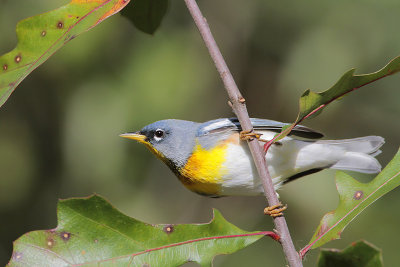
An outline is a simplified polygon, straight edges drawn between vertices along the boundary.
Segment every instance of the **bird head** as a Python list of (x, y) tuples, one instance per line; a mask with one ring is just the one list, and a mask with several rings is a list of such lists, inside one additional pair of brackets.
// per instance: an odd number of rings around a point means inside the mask
[(169, 119), (155, 122), (144, 127), (140, 131), (122, 134), (119, 136), (126, 138), (135, 140), (145, 145), (159, 158), (169, 165), (174, 170), (183, 166), (193, 151), (195, 144), (196, 133), (199, 123), (189, 121)]

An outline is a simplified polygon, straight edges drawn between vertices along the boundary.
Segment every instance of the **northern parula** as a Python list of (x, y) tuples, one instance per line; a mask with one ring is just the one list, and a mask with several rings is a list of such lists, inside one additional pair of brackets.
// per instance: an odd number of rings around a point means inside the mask
[[(259, 195), (263, 193), (263, 188), (255, 167), (247, 143), (240, 138), (241, 126), (236, 118), (223, 118), (201, 123), (189, 121), (171, 119), (158, 121), (146, 126), (138, 132), (126, 133), (120, 136), (138, 141), (144, 144), (173, 171), (186, 188), (200, 194), (214, 197), (234, 195)], [(384, 144), (384, 138), (377, 136), (370, 136), (352, 139), (336, 140), (317, 140), (324, 136), (318, 132), (298, 124), (289, 135), (271, 146), (266, 156), (269, 171), (276, 189), (282, 185), (297, 178), (319, 171), (326, 168), (355, 171), (365, 173), (378, 173), (381, 169), (381, 165), (374, 157), (380, 153), (379, 148)], [(251, 119), (255, 132), (260, 134), (262, 139), (269, 140), (287, 124), (275, 121), (262, 119)]]

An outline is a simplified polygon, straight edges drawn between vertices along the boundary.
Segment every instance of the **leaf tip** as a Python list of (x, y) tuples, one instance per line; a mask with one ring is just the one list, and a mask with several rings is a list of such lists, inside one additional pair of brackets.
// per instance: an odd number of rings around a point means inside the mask
[(214, 208), (212, 208), (213, 217), (218, 216), (222, 216), (220, 211), (218, 209)]
[(305, 90), (301, 96), (302, 97), (308, 96), (311, 92), (311, 91), (312, 90), (308, 89), (306, 91)]

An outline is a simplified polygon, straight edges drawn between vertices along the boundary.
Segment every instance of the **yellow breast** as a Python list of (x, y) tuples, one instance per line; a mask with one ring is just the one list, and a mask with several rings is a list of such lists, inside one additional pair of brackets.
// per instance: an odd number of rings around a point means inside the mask
[(204, 149), (199, 143), (197, 143), (193, 153), (189, 158), (184, 168), (180, 169), (180, 180), (187, 188), (197, 193), (207, 195), (217, 195), (220, 191), (220, 186), (222, 182), (222, 178), (227, 172), (226, 168), (223, 166), (226, 158), (226, 150), (227, 144), (225, 143), (220, 144), (209, 150)]

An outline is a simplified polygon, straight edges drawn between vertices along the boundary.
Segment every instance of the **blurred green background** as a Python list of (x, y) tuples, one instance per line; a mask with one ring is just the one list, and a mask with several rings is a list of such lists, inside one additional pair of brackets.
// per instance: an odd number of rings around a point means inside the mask
[[(56, 227), (56, 199), (87, 196), (95, 192), (105, 197), (116, 207), (128, 215), (150, 223), (189, 223), (210, 221), (212, 207), (218, 208), (228, 220), (246, 230), (269, 230), (273, 228), (272, 221), (261, 214), (266, 204), (264, 197), (235, 197), (211, 199), (187, 191), (166, 167), (141, 145), (119, 137), (120, 133), (139, 129), (147, 124), (160, 119), (173, 118), (202, 121), (233, 115), (227, 103), (227, 95), (196, 29), (182, 1), (172, 1), (167, 16), (154, 36), (145, 35), (134, 28), (126, 18), (116, 15), (69, 43), (24, 80), (0, 111), (0, 265), (6, 264), (12, 252), (12, 241), (27, 231)], [(324, 90), (331, 86), (348, 69), (356, 67), (359, 74), (376, 71), (400, 53), (400, 36), (398, 32), (400, 2), (395, 0), (335, 1), (276, 1), (202, 0), (200, 5), (240, 88), (247, 101), (250, 116), (290, 122), (296, 118), (298, 98), (305, 89)], [(305, 124), (325, 133), (328, 138), (348, 138), (369, 135), (381, 135), (387, 139), (379, 159), (385, 166), (399, 148), (400, 75), (395, 75), (368, 86), (331, 105), (317, 118)], [(280, 190), (281, 200), (289, 206), (286, 215), (295, 245), (299, 250), (307, 243), (323, 214), (335, 208), (338, 200), (334, 182), (334, 171), (328, 170), (293, 182)], [(396, 266), (399, 260), (398, 248), (400, 191), (394, 190), (366, 210), (347, 227), (340, 240), (329, 243), (326, 247), (343, 248), (353, 241), (366, 239), (382, 249), (386, 266)], [(21, 19), (56, 8), (68, 2), (57, 0), (0, 0), (0, 54), (10, 51), (16, 45), (15, 24)], [(235, 254), (216, 257), (214, 266), (284, 266), (284, 256), (278, 243), (267, 238)], [(308, 253), (304, 266), (315, 266), (318, 250)], [(353, 174), (360, 180), (369, 181), (372, 176)]]

